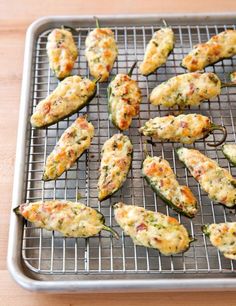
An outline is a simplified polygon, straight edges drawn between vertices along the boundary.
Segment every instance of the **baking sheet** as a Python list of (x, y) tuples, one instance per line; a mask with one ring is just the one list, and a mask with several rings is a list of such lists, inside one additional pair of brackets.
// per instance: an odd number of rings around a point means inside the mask
[[(148, 147), (152, 155), (162, 155), (169, 161), (181, 183), (189, 185), (199, 200), (199, 213), (193, 220), (180, 216), (168, 207), (154, 194), (141, 177), (141, 162), (144, 157), (143, 150), (144, 138), (138, 134), (138, 128), (151, 117), (162, 116), (171, 112), (166, 108), (152, 106), (148, 101), (149, 92), (158, 84), (177, 74), (186, 72), (179, 65), (183, 56), (188, 53), (194, 44), (208, 40), (211, 36), (228, 28), (235, 28), (231, 16), (225, 17), (195, 18), (190, 16), (183, 18), (166, 16), (167, 21), (171, 24), (176, 36), (176, 43), (174, 51), (169, 57), (166, 65), (147, 78), (139, 75), (136, 68), (132, 77), (137, 80), (142, 91), (142, 100), (140, 117), (133, 120), (132, 127), (124, 134), (128, 134), (134, 146), (133, 165), (125, 185), (116, 195), (101, 204), (97, 200), (97, 181), (101, 147), (104, 142), (117, 131), (108, 120), (106, 91), (107, 83), (99, 84), (97, 96), (88, 107), (81, 110), (79, 114), (88, 113), (88, 118), (95, 126), (96, 133), (91, 147), (79, 160), (76, 165), (55, 182), (41, 182), (41, 175), (46, 158), (63, 132), (75, 119), (77, 114), (44, 130), (36, 130), (29, 125), (29, 117), (38, 102), (53, 90), (59, 84), (49, 68), (45, 49), (47, 36), (51, 29), (62, 24), (71, 25), (80, 29), (75, 39), (80, 52), (79, 58), (72, 74), (90, 76), (84, 54), (84, 39), (95, 24), (92, 18), (50, 18), (39, 21), (28, 31), (28, 42), (26, 46), (26, 73), (22, 91), (22, 103), (20, 120), (26, 120), (25, 125), (20, 127), (18, 140), (22, 156), (16, 163), (16, 178), (21, 173), (21, 184), (15, 180), (13, 206), (21, 202), (51, 199), (55, 198), (59, 199), (78, 200), (94, 208), (99, 208), (106, 218), (106, 223), (114, 227), (121, 235), (121, 239), (117, 241), (105, 234), (86, 239), (63, 238), (59, 233), (52, 233), (36, 228), (26, 221), (21, 232), (23, 221), (12, 216), (10, 238), (13, 226), (17, 231), (18, 241), (9, 245), (9, 267), (19, 283), (26, 287), (26, 279), (36, 278), (34, 282), (28, 283), (28, 289), (50, 290), (46, 285), (49, 281), (51, 290), (58, 290), (60, 281), (62, 291), (75, 289), (85, 290), (114, 290), (118, 287), (123, 290), (142, 288), (144, 290), (173, 289), (183, 285), (192, 289), (202, 287), (204, 277), (212, 277), (207, 288), (216, 287), (218, 282), (222, 286), (222, 277), (234, 285), (234, 262), (226, 259), (206, 240), (201, 231), (202, 224), (216, 222), (232, 221), (234, 211), (212, 203), (177, 158), (174, 152), (175, 145), (168, 143)], [(112, 204), (118, 201), (143, 206), (149, 209), (159, 211), (179, 219), (197, 240), (186, 253), (168, 257), (163, 256), (156, 251), (138, 246), (134, 246), (130, 238), (124, 235), (114, 221)], [(147, 43), (154, 31), (158, 30), (161, 25), (161, 18), (157, 16), (116, 18), (115, 22), (112, 18), (100, 18), (100, 23), (111, 27), (118, 43), (119, 55), (112, 71), (110, 79), (116, 74), (128, 71), (135, 59), (141, 60)], [(210, 116), (215, 123), (223, 124), (227, 127), (228, 135), (227, 142), (235, 142), (234, 119), (236, 112), (235, 89), (222, 89), (222, 96), (205, 103), (198, 107), (187, 109), (186, 113), (195, 112)], [(206, 142), (220, 139), (220, 133), (194, 144), (196, 148), (219, 162), (221, 166), (228, 168), (235, 175), (235, 169), (230, 167), (220, 150), (206, 146)], [(235, 59), (228, 59), (205, 70), (217, 73), (224, 82), (235, 65)], [(21, 274), (24, 279), (23, 283), (19, 281), (19, 270), (16, 275), (16, 262), (19, 269), (26, 268)], [(17, 250), (17, 258), (13, 258), (13, 249)], [(37, 279), (44, 281), (38, 285)], [(182, 284), (177, 283), (180, 277)]]

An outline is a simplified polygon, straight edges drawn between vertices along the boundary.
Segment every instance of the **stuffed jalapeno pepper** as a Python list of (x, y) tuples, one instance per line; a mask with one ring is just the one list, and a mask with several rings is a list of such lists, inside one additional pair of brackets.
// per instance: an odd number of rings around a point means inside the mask
[(200, 114), (188, 114), (186, 115), (182, 114), (175, 117), (171, 115), (166, 116), (162, 117), (157, 117), (146, 122), (143, 127), (139, 128), (139, 132), (146, 136), (153, 137), (153, 139), (161, 141), (169, 141), (176, 142), (184, 144), (191, 144), (200, 139), (205, 138), (211, 133), (215, 130), (220, 130), (224, 133), (222, 140), (215, 144), (207, 144), (213, 146), (220, 145), (225, 141), (227, 134), (225, 127), (214, 124), (209, 118)]
[(133, 148), (132, 144), (127, 136), (120, 134), (115, 134), (103, 144), (101, 155), (100, 174), (98, 182), (98, 197), (99, 201), (103, 201), (109, 197), (121, 188), (126, 179), (131, 166), (132, 158)]
[(139, 70), (142, 75), (146, 76), (152, 73), (158, 68), (162, 65), (165, 64), (169, 55), (174, 48), (175, 39), (173, 30), (170, 27), (166, 26), (159, 30), (154, 33), (146, 48), (143, 61), (140, 65)]
[(144, 177), (148, 184), (159, 197), (167, 204), (172, 208), (178, 212), (186, 216), (191, 218), (195, 216), (197, 212), (197, 200), (191, 191), (189, 187), (180, 185), (177, 180), (176, 177), (167, 160), (166, 160), (161, 157), (156, 157), (147, 156), (143, 163), (142, 169), (142, 173)]
[(61, 28), (63, 29), (55, 29), (48, 35), (48, 39), (46, 47), (49, 60), (49, 64), (56, 77), (61, 80), (70, 75), (73, 68), (76, 60), (78, 56), (78, 51), (73, 38), (71, 31)]
[(34, 224), (36, 227), (43, 228), (49, 231), (56, 231), (62, 234), (67, 237), (76, 237), (86, 238), (97, 235), (99, 233), (103, 230), (111, 232), (117, 239), (118, 235), (114, 230), (109, 227), (105, 225), (105, 219), (103, 215), (96, 210), (86, 206), (84, 204), (77, 202), (72, 202), (64, 200), (52, 200), (43, 202), (42, 201), (29, 203), (30, 204), (22, 204), (14, 209), (15, 213), (21, 215), (27, 220)]
[(204, 233), (210, 240), (213, 246), (215, 246), (219, 251), (223, 253), (224, 257), (225, 257), (229, 259), (236, 260), (236, 222), (225, 222), (227, 223), (212, 224), (204, 225), (202, 229)]
[(135, 244), (159, 250), (162, 254), (167, 256), (185, 252), (190, 248), (190, 244), (194, 240), (189, 235), (187, 229), (174, 218), (165, 215), (161, 213), (151, 211), (138, 206), (128, 205), (120, 202), (114, 205), (114, 210), (115, 220), (123, 230), (125, 234), (130, 236)]
[(85, 44), (86, 48), (85, 51), (85, 55), (88, 62), (89, 68), (91, 75), (98, 79), (99, 77), (99, 82), (103, 82), (107, 80), (111, 71), (113, 67), (114, 62), (117, 58), (118, 50), (116, 42), (114, 36), (114, 34), (111, 29), (107, 28), (100, 28), (97, 20), (97, 27), (89, 33), (86, 39)]
[(38, 103), (34, 112), (31, 117), (31, 123), (33, 127), (40, 128), (44, 128), (53, 124), (73, 114), (78, 111), (84, 107), (92, 100), (96, 93), (96, 81), (92, 81), (86, 78), (83, 79), (79, 76), (70, 76), (63, 80), (51, 94), (47, 97)]
[(132, 122), (132, 118), (138, 115), (141, 101), (141, 91), (136, 81), (131, 78), (132, 72), (134, 67), (136, 63), (131, 67), (131, 69), (128, 74), (120, 74), (116, 75), (114, 79), (111, 82), (108, 87), (108, 104), (109, 118), (112, 122), (114, 126), (123, 131), (128, 129)]
[(236, 203), (236, 180), (232, 176), (227, 170), (222, 168), (214, 161), (201, 153), (197, 150), (193, 149), (182, 148), (178, 148), (176, 151), (179, 158), (185, 165), (188, 169), (192, 175), (199, 183), (201, 187), (208, 195), (211, 200), (222, 204), (229, 208), (234, 206)]
[(208, 41), (205, 43), (201, 43), (195, 46), (191, 52), (183, 58), (181, 66), (185, 68), (192, 72), (203, 69), (208, 66), (213, 64), (226, 58), (230, 58), (236, 54), (236, 30), (226, 30), (214, 36)]
[(51, 180), (55, 180), (62, 175), (62, 173), (69, 169), (90, 145), (94, 134), (94, 128), (92, 124), (87, 121), (85, 117), (80, 117), (68, 128), (67, 128), (60, 138), (54, 149), (47, 158), (46, 163), (44, 169), (43, 180), (46, 181)]
[(150, 95), (150, 100), (151, 104), (156, 105), (162, 105), (166, 107), (173, 107), (177, 105), (183, 108), (187, 106), (198, 106), (202, 101), (207, 100), (213, 98), (217, 96), (221, 93), (221, 87), (225, 85), (225, 84), (221, 82), (217, 75), (213, 73), (188, 73), (173, 77), (153, 89)]

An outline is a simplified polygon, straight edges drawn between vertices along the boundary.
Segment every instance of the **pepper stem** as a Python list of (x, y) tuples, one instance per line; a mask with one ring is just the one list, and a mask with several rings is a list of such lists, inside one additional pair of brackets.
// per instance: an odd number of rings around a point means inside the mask
[(82, 117), (87, 120), (88, 116), (87, 112), (86, 114), (84, 114), (80, 117)]
[(103, 230), (108, 231), (118, 240), (119, 239), (119, 235), (115, 230), (108, 226), (104, 225), (103, 226)]
[(17, 213), (15, 214), (20, 215), (19, 207), (21, 206), (18, 206), (13, 209), (14, 213)]
[(92, 81), (96, 84), (100, 81), (100, 80), (102, 77), (103, 76), (100, 76)]
[(208, 229), (209, 225), (203, 225), (201, 228), (202, 232), (207, 236), (209, 236), (210, 232), (209, 234)]
[(236, 82), (221, 82), (221, 88), (230, 87), (236, 87)]
[(96, 24), (96, 28), (98, 28), (99, 30), (100, 26), (99, 20), (95, 15), (94, 17)]
[(151, 140), (152, 139), (147, 139), (147, 143), (153, 145), (151, 146), (156, 146), (156, 143)]
[(165, 19), (161, 19), (162, 22), (165, 28), (166, 28), (170, 27), (166, 21)]
[(62, 25), (61, 28), (62, 29), (68, 30), (67, 29), (71, 31), (73, 34), (77, 34), (78, 32), (75, 28), (68, 26)]
[(211, 127), (210, 132), (211, 133), (216, 130), (221, 131), (222, 131), (223, 135), (221, 140), (219, 142), (215, 143), (207, 143), (208, 146), (215, 147), (220, 145), (225, 142), (227, 135), (227, 131), (225, 127), (225, 126), (216, 125), (212, 123)]
[(147, 148), (147, 141), (145, 141), (143, 145), (143, 150), (145, 157), (146, 159), (146, 157), (150, 156), (150, 155)]
[(192, 243), (198, 240), (194, 237), (190, 235), (189, 234), (190, 242), (191, 243)]
[(135, 61), (131, 67), (128, 73), (128, 76), (131, 77), (134, 69), (137, 63), (137, 61)]

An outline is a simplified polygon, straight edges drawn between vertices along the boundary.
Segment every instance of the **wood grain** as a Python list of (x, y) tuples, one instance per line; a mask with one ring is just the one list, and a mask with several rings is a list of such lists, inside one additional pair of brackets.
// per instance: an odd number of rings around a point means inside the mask
[(0, 226), (0, 306), (16, 305), (32, 306), (41, 305), (45, 306), (50, 305), (62, 306), (67, 305), (101, 305), (105, 306), (112, 305), (126, 305), (131, 306), (136, 305), (182, 305), (225, 305), (230, 306), (236, 305), (234, 292), (228, 293), (157, 293), (117, 294), (63, 295), (48, 295), (28, 292), (19, 287), (11, 278), (6, 267), (6, 260), (8, 237), (9, 215), (10, 211), (14, 162), (15, 156), (16, 138), (22, 73), (25, 32), (30, 23), (40, 17), (50, 15), (75, 15), (88, 14), (92, 15), (105, 14), (120, 14), (182, 12), (198, 13), (203, 12), (220, 12), (225, 11), (234, 12), (236, 8), (236, 0), (201, 0), (188, 2), (184, 0), (175, 1), (171, 0), (133, 0), (119, 1), (101, 0), (97, 1), (65, 0), (36, 1), (32, 0), (0, 0), (0, 37), (1, 41), (0, 56), (0, 159), (0, 190), (1, 198), (0, 207), (1, 211)]

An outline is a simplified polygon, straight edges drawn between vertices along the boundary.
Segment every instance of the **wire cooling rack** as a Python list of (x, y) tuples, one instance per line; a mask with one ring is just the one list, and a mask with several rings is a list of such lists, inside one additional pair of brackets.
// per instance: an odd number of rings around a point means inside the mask
[[(140, 274), (145, 278), (155, 278), (168, 273), (183, 275), (188, 273), (200, 275), (206, 273), (210, 275), (233, 273), (235, 266), (234, 262), (224, 258), (201, 232), (201, 226), (205, 223), (234, 221), (235, 211), (227, 209), (220, 205), (212, 203), (177, 158), (174, 149), (179, 144), (159, 143), (148, 148), (152, 155), (161, 155), (170, 162), (181, 184), (187, 184), (193, 191), (199, 202), (199, 211), (196, 217), (191, 220), (178, 214), (164, 204), (147, 185), (141, 175), (141, 163), (144, 157), (143, 150), (144, 137), (139, 135), (138, 129), (147, 119), (170, 114), (170, 110), (160, 107), (154, 107), (148, 101), (149, 94), (155, 86), (175, 75), (186, 72), (180, 65), (180, 61), (190, 50), (194, 44), (207, 41), (211, 36), (229, 28), (234, 28), (234, 25), (206, 26), (177, 26), (172, 26), (176, 39), (175, 47), (166, 64), (160, 68), (152, 75), (146, 78), (138, 74), (138, 69), (134, 70), (133, 77), (138, 83), (142, 91), (142, 100), (140, 116), (134, 119), (130, 128), (125, 134), (129, 135), (134, 147), (134, 152), (132, 168), (124, 185), (112, 198), (100, 204), (97, 199), (97, 184), (101, 147), (109, 137), (118, 132), (108, 120), (106, 87), (108, 83), (98, 84), (97, 96), (79, 114), (86, 114), (95, 127), (95, 136), (91, 146), (75, 165), (54, 182), (43, 182), (41, 179), (46, 158), (53, 148), (64, 130), (73, 123), (78, 114), (72, 116), (44, 130), (38, 130), (28, 125), (27, 161), (25, 202), (54, 199), (77, 200), (99, 210), (105, 215), (107, 224), (119, 232), (120, 240), (114, 240), (107, 232), (88, 239), (65, 238), (56, 233), (37, 228), (28, 222), (24, 223), (22, 250), (23, 261), (30, 270), (39, 274), (60, 275), (58, 274), (74, 275), (105, 274), (119, 277), (125, 273), (130, 276)], [(129, 204), (143, 206), (147, 209), (158, 211), (176, 218), (187, 227), (191, 235), (197, 239), (186, 253), (165, 257), (156, 250), (135, 246), (130, 238), (124, 235), (114, 219), (112, 204), (121, 201)], [(152, 35), (159, 27), (146, 26), (142, 27), (113, 27), (119, 51), (119, 56), (114, 66), (109, 80), (118, 73), (127, 72), (136, 59), (140, 62), (143, 58), (145, 47)], [(58, 83), (49, 68), (46, 47), (47, 37), (51, 29), (49, 29), (38, 36), (33, 54), (33, 76), (32, 99), (30, 105), (32, 113), (39, 101), (55, 89)], [(209, 116), (216, 123), (225, 125), (228, 132), (227, 142), (235, 142), (236, 89), (232, 88), (225, 88), (219, 97), (203, 103), (198, 107), (186, 109), (186, 113), (196, 112)], [(219, 148), (207, 147), (206, 142), (219, 140), (221, 136), (217, 133), (207, 139), (196, 142), (195, 147), (215, 160), (222, 166), (236, 176), (236, 169), (230, 166)], [(73, 36), (79, 49), (79, 57), (72, 73), (90, 77), (87, 63), (84, 55), (85, 39), (91, 28), (80, 28), (77, 36)], [(222, 81), (226, 81), (230, 72), (234, 70), (236, 59), (227, 59), (205, 70), (217, 73)]]

